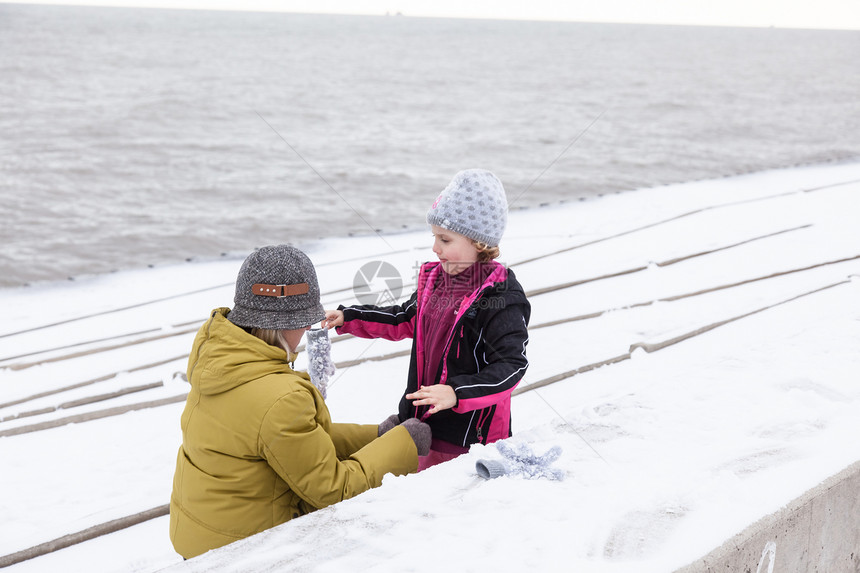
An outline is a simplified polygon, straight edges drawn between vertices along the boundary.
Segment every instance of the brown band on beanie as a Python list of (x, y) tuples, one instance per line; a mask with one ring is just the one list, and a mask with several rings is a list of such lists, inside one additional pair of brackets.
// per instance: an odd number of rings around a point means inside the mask
[(309, 292), (309, 286), (307, 282), (288, 285), (274, 285), (258, 283), (252, 286), (252, 293), (258, 295), (276, 297), (285, 297), (306, 294)]

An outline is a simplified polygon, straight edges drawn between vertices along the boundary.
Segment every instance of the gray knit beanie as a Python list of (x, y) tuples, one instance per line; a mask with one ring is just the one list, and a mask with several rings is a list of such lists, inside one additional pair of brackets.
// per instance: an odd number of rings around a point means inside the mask
[(468, 169), (457, 173), (433, 204), (427, 215), (427, 223), (459, 233), (471, 239), (485, 243), (490, 247), (498, 246), (506, 228), (508, 207), (504, 189), (500, 180), (491, 172), (481, 169)]
[(229, 321), (239, 326), (278, 330), (291, 330), (304, 328), (322, 320), (325, 315), (320, 299), (320, 293), (314, 265), (302, 251), (289, 245), (263, 246), (247, 257), (238, 274), (234, 299), (235, 307), (226, 315)]

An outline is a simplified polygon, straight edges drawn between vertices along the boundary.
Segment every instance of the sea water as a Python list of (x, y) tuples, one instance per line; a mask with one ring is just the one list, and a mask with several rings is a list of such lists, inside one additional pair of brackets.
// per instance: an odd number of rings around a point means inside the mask
[(260, 245), (287, 242), (306, 244), (320, 237), (418, 229), (431, 202), (457, 171), (471, 166), (491, 169), (503, 180), (512, 209), (576, 200), (644, 187), (801, 164), (853, 159), (860, 156), (860, 32), (440, 19), (17, 5), (0, 4), (0, 287), (246, 252)]

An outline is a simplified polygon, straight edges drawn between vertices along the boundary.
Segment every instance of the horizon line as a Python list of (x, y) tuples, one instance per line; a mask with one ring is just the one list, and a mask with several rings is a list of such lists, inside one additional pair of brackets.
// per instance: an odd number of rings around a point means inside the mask
[(179, 6), (156, 2), (137, 2), (127, 3), (107, 2), (0, 0), (0, 4), (27, 6), (48, 6), (90, 8), (107, 8), (157, 10), (261, 13), (320, 16), (341, 16), (465, 20), (586, 24), (603, 24), (686, 27), (797, 30), (838, 31), (852, 32), (860, 30), (860, 22), (855, 27), (845, 26), (805, 26), (793, 24), (782, 24), (670, 21), (646, 21), (631, 19), (608, 19), (531, 17), (477, 14), (439, 14), (417, 13), (411, 14), (400, 11), (331, 11), (284, 9), (238, 6)]

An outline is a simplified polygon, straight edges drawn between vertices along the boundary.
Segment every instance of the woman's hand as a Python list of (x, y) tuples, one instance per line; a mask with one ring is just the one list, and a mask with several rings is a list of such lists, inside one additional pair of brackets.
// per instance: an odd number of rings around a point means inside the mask
[(432, 407), (427, 414), (433, 414), (439, 411), (452, 408), (457, 404), (457, 400), (455, 392), (452, 387), (443, 384), (434, 385), (423, 387), (413, 393), (405, 395), (405, 399), (414, 400), (413, 405), (418, 406), (431, 405)]
[(342, 326), (344, 322), (344, 315), (342, 311), (338, 310), (326, 310), (325, 313), (325, 319), (321, 323), (321, 328), (332, 328)]

